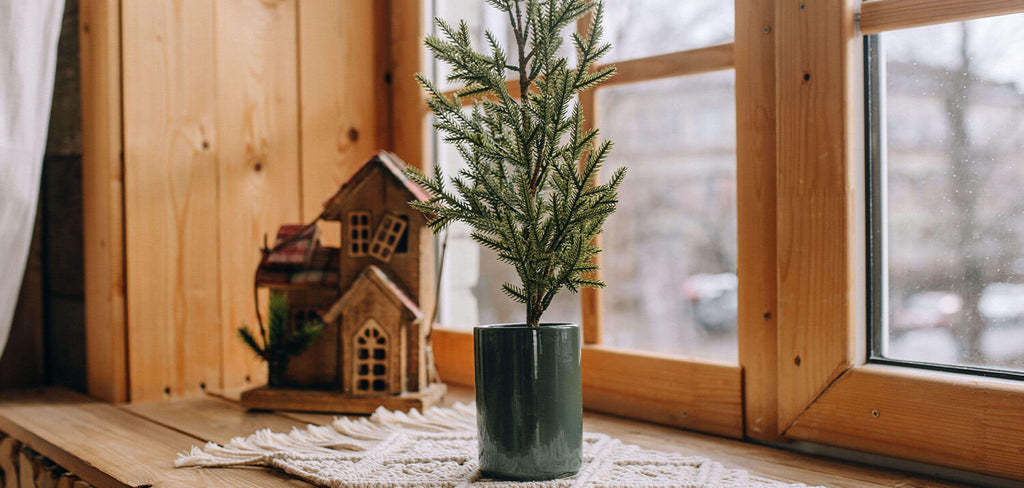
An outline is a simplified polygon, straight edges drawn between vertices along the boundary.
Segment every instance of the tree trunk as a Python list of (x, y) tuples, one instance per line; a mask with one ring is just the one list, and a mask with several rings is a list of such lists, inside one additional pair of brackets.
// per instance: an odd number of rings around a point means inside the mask
[(968, 51), (968, 31), (966, 23), (961, 23), (962, 40), (960, 45), (959, 66), (953, 69), (951, 79), (945, 91), (945, 110), (951, 133), (949, 152), (949, 200), (955, 206), (954, 217), (955, 246), (960, 258), (960, 271), (954, 275), (960, 283), (960, 292), (964, 297), (963, 337), (958, 346), (961, 362), (984, 362), (984, 353), (981, 348), (981, 336), (985, 328), (985, 322), (978, 308), (981, 294), (987, 284), (982, 252), (977, 246), (981, 235), (985, 230), (978, 218), (977, 207), (983, 184), (980, 177), (981, 171), (973, 166), (980, 163), (974, 158), (967, 126), (967, 111), (970, 105), (970, 87), (974, 77)]

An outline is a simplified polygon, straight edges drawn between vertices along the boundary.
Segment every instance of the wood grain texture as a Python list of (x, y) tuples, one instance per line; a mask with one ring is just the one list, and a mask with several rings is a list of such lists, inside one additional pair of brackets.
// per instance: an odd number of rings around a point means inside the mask
[(42, 466), (34, 458), (33, 453), (23, 446), (18, 455), (18, 484), (19, 488), (36, 488), (38, 479), (42, 473)]
[[(387, 122), (387, 87), (384, 81), (387, 54), (386, 45), (385, 15), (388, 2), (369, 0), (342, 1), (306, 1), (298, 3), (299, 27), (299, 52), (302, 212), (303, 221), (309, 221), (319, 215), (323, 203), (376, 152), (388, 141), (382, 131)], [(323, 237), (325, 244), (338, 245), (339, 235), (327, 232)]]
[[(581, 310), (581, 323), (583, 334), (583, 340), (585, 344), (601, 344), (603, 340), (603, 298), (604, 290), (597, 288), (584, 288), (580, 290)], [(596, 90), (591, 90), (578, 95), (581, 110), (585, 118), (583, 131), (590, 130), (598, 125), (597, 115)], [(600, 280), (603, 274), (601, 268), (602, 254), (598, 253), (592, 257), (591, 262), (599, 267), (597, 271), (588, 275), (592, 278)], [(594, 244), (600, 248), (601, 242), (601, 236), (597, 235), (594, 240)], [(577, 28), (582, 31), (585, 27), (585, 23)], [(580, 22), (586, 22), (584, 18)]]
[(472, 387), (475, 383), (473, 344), (472, 332), (448, 330), (435, 328), (432, 333), (431, 338), (438, 374), (445, 383)]
[(216, 99), (213, 3), (196, 1), (153, 4), (125, 1), (122, 11), (125, 178), (125, 221), (130, 399), (136, 401), (194, 394), (203, 386), (221, 384), (221, 311), (217, 252), (219, 236), (216, 153)]
[(253, 2), (245, 0), (226, 0), (215, 3), (217, 74), (217, 173), (219, 204), (219, 249), (222, 379), (224, 388), (265, 382), (266, 369), (237, 337), (237, 329), (243, 323), (256, 327), (252, 289), (253, 276), (265, 235), (274, 236), (280, 224), (300, 222), (297, 26), (296, 1)]
[(654, 80), (663, 78), (701, 73), (732, 68), (734, 63), (734, 45), (730, 43), (715, 46), (622, 61), (613, 63), (617, 69), (617, 74), (601, 86), (605, 87), (623, 84)]
[(241, 393), (241, 404), (251, 409), (266, 410), (277, 410), (355, 414), (371, 414), (381, 407), (394, 411), (402, 411), (407, 412), (413, 409), (421, 411), (439, 404), (446, 390), (445, 384), (435, 383), (420, 391), (404, 393), (400, 395), (388, 396), (353, 396), (336, 391), (314, 390), (296, 390), (281, 388), (260, 387)]
[(872, 34), (884, 31), (917, 27), (942, 23), (1024, 12), (1024, 4), (1017, 0), (875, 0), (861, 3), (860, 30), (862, 34)]
[(156, 423), (208, 442), (226, 443), (235, 437), (246, 436), (265, 428), (277, 432), (288, 432), (295, 427), (304, 427), (304, 423), (272, 413), (248, 411), (237, 403), (210, 397), (163, 401), (137, 403), (124, 406), (125, 410)]
[(740, 276), (739, 291), (738, 332), (739, 358), (744, 374), (744, 415), (746, 436), (763, 440), (778, 439), (776, 373), (777, 369), (776, 330), (777, 311), (776, 230), (776, 142), (774, 1), (754, 0), (736, 0), (735, 54), (737, 143), (737, 264)]
[(283, 486), (304, 487), (309, 485), (270, 471), (256, 470), (217, 470), (175, 469), (172, 462), (178, 453), (200, 443), (197, 439), (161, 426), (119, 408), (95, 401), (61, 388), (0, 392), (0, 428), (36, 451), (97, 487), (185, 486), (198, 487), (228, 486), (249, 487)]
[[(926, 488), (955, 488), (963, 485), (938, 481), (929, 478), (823, 458), (721, 437), (697, 433), (676, 428), (635, 421), (590, 411), (584, 411), (584, 431), (607, 434), (640, 447), (678, 453), (683, 455), (709, 457), (731, 468), (747, 469), (752, 473), (782, 481), (841, 488), (890, 488), (905, 487)], [(468, 403), (474, 400), (473, 389), (461, 387), (451, 387), (444, 403), (450, 405), (456, 402)], [(322, 424), (331, 419), (322, 416), (311, 416), (309, 421)]]
[(82, 122), (82, 186), (84, 261), (84, 280), (87, 388), (90, 395), (111, 402), (127, 401), (126, 302), (125, 296), (123, 179), (122, 148), (121, 49), (120, 0), (79, 0), (79, 16)]
[[(917, 476), (831, 460), (759, 445), (662, 426), (586, 411), (584, 415), (584, 430), (591, 432), (601, 432), (648, 449), (657, 449), (689, 456), (707, 456), (730, 467), (746, 469), (755, 474), (783, 481), (842, 488), (877, 488), (886, 487), (949, 488), (962, 485), (941, 482)], [(213, 441), (251, 433), (263, 427), (279, 432), (286, 432), (294, 426), (309, 423), (323, 425), (331, 422), (334, 417), (329, 415), (301, 413), (261, 413), (247, 412), (237, 404), (213, 399), (185, 399), (139, 404), (118, 408), (103, 405), (104, 409), (120, 410), (135, 415), (137, 421), (167, 425), (175, 434), (184, 433), (200, 441)], [(457, 402), (469, 403), (475, 398), (471, 388), (452, 387), (442, 404), (449, 406)], [(273, 484), (275, 475), (265, 470), (203, 470), (199, 471), (246, 472), (257, 475), (266, 474)], [(182, 486), (165, 481), (154, 486)], [(155, 426), (161, 433), (168, 430)]]
[(861, 185), (852, 178), (849, 100), (856, 100), (848, 81), (850, 52), (854, 47), (852, 0), (805, 1), (801, 0), (776, 0), (775, 17), (777, 148), (777, 177), (778, 357), (777, 361), (778, 422), (783, 429), (795, 420), (834, 379), (853, 364), (854, 351), (855, 273), (854, 266), (854, 198)]
[(584, 346), (582, 358), (584, 408), (606, 413), (731, 437), (740, 438), (743, 434), (742, 405), (742, 373), (739, 366), (698, 362), (694, 360), (598, 346)]
[(905, 459), (941, 465), (1011, 479), (1024, 480), (1024, 411), (1021, 399), (1024, 395), (1024, 386), (1019, 382), (901, 368), (868, 365), (855, 368), (841, 377), (786, 432), (792, 437)]
[[(617, 68), (617, 74), (600, 86), (601, 88), (628, 83), (634, 83), (728, 69), (734, 67), (734, 45), (730, 43), (715, 46), (627, 60), (610, 63)], [(517, 80), (507, 80), (507, 87), (513, 97), (519, 98), (519, 86)], [(476, 97), (469, 97), (462, 100), (463, 105), (471, 105)], [(459, 90), (450, 90), (443, 94), (450, 96)], [(593, 68), (599, 70), (608, 66), (607, 64)]]
[(429, 111), (424, 101), (426, 95), (413, 76), (427, 70), (424, 60), (426, 55), (423, 43), (424, 31), (424, 1), (388, 0), (388, 42), (389, 48), (388, 75), (390, 91), (388, 100), (390, 126), (385, 131), (388, 139), (387, 146), (408, 164), (423, 169), (429, 169), (431, 163), (428, 159), (429, 130), (428, 117)]
[(17, 488), (18, 470), (18, 457), (21, 447), (21, 443), (12, 437), (0, 433), (0, 480), (3, 484), (3, 488)]
[[(732, 437), (742, 437), (742, 375), (740, 367), (735, 365), (708, 363), (670, 356), (597, 346), (585, 345), (582, 352), (583, 408), (596, 411)], [(471, 333), (439, 329), (433, 335), (438, 371), (446, 383), (470, 386), (474, 384), (473, 343)]]

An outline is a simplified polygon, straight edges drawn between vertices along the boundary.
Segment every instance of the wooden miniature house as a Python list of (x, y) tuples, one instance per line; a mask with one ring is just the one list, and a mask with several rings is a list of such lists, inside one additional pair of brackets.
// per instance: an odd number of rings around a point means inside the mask
[[(383, 151), (369, 160), (326, 202), (318, 220), (306, 225), (285, 225), (279, 230), (274, 247), (265, 251), (256, 276), (256, 285), (287, 296), (293, 326), (317, 317), (327, 325), (322, 335), (304, 352), (291, 360), (283, 379), (289, 390), (261, 388), (243, 394), (243, 402), (257, 408), (295, 408), (295, 395), (302, 396), (301, 409), (363, 413), (382, 405), (392, 408), (420, 408), (443, 395), (443, 386), (429, 384), (426, 348), (427, 328), (419, 305), (433, 302), (432, 238), (423, 216), (409, 206), (408, 201), (429, 199), (427, 193), (403, 174), (405, 165), (394, 155)], [(321, 232), (340, 231), (339, 247), (326, 246), (320, 241)]]

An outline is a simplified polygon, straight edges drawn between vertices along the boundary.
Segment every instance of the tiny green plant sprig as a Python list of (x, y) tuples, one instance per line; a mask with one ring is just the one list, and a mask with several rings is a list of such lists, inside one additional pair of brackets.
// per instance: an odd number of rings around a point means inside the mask
[(290, 312), (287, 298), (283, 295), (271, 293), (269, 300), (269, 307), (267, 333), (262, 347), (257, 341), (248, 327), (244, 326), (238, 329), (238, 335), (245, 344), (259, 357), (269, 363), (278, 363), (286, 361), (291, 357), (299, 354), (306, 350), (323, 331), (325, 326), (321, 321), (316, 320), (297, 325), (294, 330), (289, 330), (288, 324)]
[[(527, 325), (535, 328), (558, 292), (564, 288), (574, 293), (583, 287), (605, 287), (603, 282), (592, 277), (597, 270), (593, 257), (601, 251), (594, 243), (605, 221), (617, 209), (617, 191), (626, 173), (621, 167), (603, 184), (597, 181), (598, 172), (608, 157), (613, 143), (607, 141), (597, 144), (598, 130), (585, 128), (583, 112), (574, 96), (606, 81), (616, 73), (613, 66), (597, 68), (596, 62), (612, 48), (601, 42), (604, 3), (591, 0), (487, 0), (488, 4), (509, 16), (516, 49), (511, 60), (490, 31), (485, 33), (487, 53), (476, 52), (471, 44), (468, 25), (463, 21), (456, 27), (436, 18), (442, 36), (429, 36), (424, 42), (436, 58), (452, 66), (449, 80), (464, 87), (449, 97), (422, 74), (416, 77), (429, 94), (427, 104), (435, 116), (435, 126), (443, 135), (443, 140), (455, 147), (467, 166), (446, 181), (436, 164), (431, 178), (411, 168), (407, 175), (426, 189), (432, 199), (410, 204), (428, 216), (428, 227), (436, 234), (456, 221), (470, 225), (474, 241), (496, 252), (500, 260), (515, 267), (521, 284), (504, 283), (502, 289), (510, 298), (525, 305)], [(570, 67), (567, 59), (559, 56), (563, 30), (591, 11), (593, 16), (586, 32), (571, 34), (578, 65)], [(517, 75), (520, 98), (513, 95), (506, 82), (508, 70)], [(473, 102), (465, 112), (463, 100)]]

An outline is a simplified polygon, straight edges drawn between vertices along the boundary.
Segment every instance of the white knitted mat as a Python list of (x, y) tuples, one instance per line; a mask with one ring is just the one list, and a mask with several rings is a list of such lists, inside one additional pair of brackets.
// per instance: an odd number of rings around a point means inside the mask
[(265, 428), (245, 438), (235, 438), (223, 446), (214, 443), (179, 454), (176, 467), (266, 466), (279, 469), (309, 482), (327, 487), (346, 488), (480, 487), (607, 488), (647, 487), (652, 488), (806, 488), (803, 484), (783, 483), (749, 475), (745, 470), (727, 469), (710, 459), (642, 449), (602, 434), (584, 433), (584, 463), (580, 472), (573, 477), (549, 481), (516, 483), (481, 479), (477, 467), (475, 405), (456, 404), (453, 408), (432, 408), (421, 414), (414, 410), (408, 414), (380, 409), (369, 418), (337, 418), (329, 425), (293, 429), (290, 433), (274, 433)]

